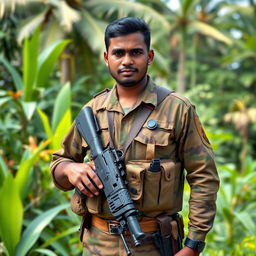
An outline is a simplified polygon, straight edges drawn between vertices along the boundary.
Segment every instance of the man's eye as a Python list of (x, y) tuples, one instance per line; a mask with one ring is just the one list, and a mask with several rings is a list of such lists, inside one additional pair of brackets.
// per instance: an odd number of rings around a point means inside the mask
[(122, 57), (123, 56), (123, 52), (121, 51), (118, 51), (114, 52), (114, 55), (117, 57)]
[(140, 50), (135, 50), (133, 51), (132, 52), (133, 57), (134, 56), (138, 56), (144, 53)]

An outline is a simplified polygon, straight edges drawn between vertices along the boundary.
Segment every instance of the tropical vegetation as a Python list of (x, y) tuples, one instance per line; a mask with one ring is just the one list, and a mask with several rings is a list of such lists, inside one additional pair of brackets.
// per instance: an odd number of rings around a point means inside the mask
[[(104, 48), (103, 40), (104, 28), (111, 21), (118, 17), (129, 16), (141, 17), (149, 23), (152, 33), (152, 47), (156, 52), (155, 60), (149, 71), (152, 77), (158, 84), (174, 89), (189, 98), (195, 105), (215, 153), (221, 184), (217, 202), (217, 213), (214, 226), (207, 237), (207, 245), (202, 256), (245, 256), (256, 255), (256, 106), (255, 100), (256, 88), (255, 64), (256, 60), (256, 0), (246, 0), (242, 1), (230, 0), (223, 1), (189, 0), (170, 1), (166, 0), (32, 0), (0, 1), (0, 199), (0, 255), (16, 256), (31, 255), (81, 255), (82, 248), (78, 232), (81, 219), (70, 210), (69, 202), (73, 192), (63, 192), (54, 187), (49, 170), (51, 154), (59, 148), (62, 140), (81, 107), (96, 93), (107, 87), (111, 87), (113, 82), (102, 60)], [(185, 184), (185, 191), (183, 212), (185, 224), (187, 224), (189, 185)]]

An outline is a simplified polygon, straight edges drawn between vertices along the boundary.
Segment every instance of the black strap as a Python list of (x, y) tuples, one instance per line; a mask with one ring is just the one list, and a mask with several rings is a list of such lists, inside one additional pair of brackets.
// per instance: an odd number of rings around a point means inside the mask
[[(147, 119), (154, 109), (155, 108), (150, 105), (144, 104), (142, 108), (142, 110), (138, 111), (135, 117), (135, 120), (133, 125), (132, 128), (127, 136), (126, 140), (123, 147), (123, 157), (124, 157), (127, 151), (133, 140), (137, 135), (146, 121)], [(114, 148), (114, 112), (112, 111), (107, 111), (108, 124), (109, 128), (110, 142), (110, 146)], [(157, 94), (157, 106), (170, 94), (173, 92), (166, 88), (158, 86), (157, 87), (156, 85), (155, 90)]]
[(108, 126), (110, 139), (110, 147), (114, 147), (114, 112), (112, 111), (107, 111)]

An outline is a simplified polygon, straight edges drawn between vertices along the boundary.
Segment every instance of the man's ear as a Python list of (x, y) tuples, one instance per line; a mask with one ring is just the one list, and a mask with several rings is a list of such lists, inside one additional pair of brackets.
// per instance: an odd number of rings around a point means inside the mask
[(106, 52), (104, 52), (104, 60), (107, 67), (108, 65), (108, 53)]
[(153, 62), (154, 56), (154, 51), (153, 50), (149, 50), (148, 55), (148, 65), (149, 65)]

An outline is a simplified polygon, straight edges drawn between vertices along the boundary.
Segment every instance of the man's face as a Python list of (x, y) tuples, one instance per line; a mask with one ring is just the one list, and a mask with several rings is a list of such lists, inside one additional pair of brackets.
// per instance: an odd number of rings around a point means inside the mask
[(104, 59), (107, 65), (112, 76), (116, 81), (118, 85), (125, 87), (130, 87), (138, 85), (142, 82), (146, 75), (148, 66), (153, 60), (154, 54), (153, 50), (148, 51), (142, 34), (138, 32), (137, 33), (133, 33), (123, 36), (112, 38), (110, 38), (110, 44), (107, 52), (104, 53)]

